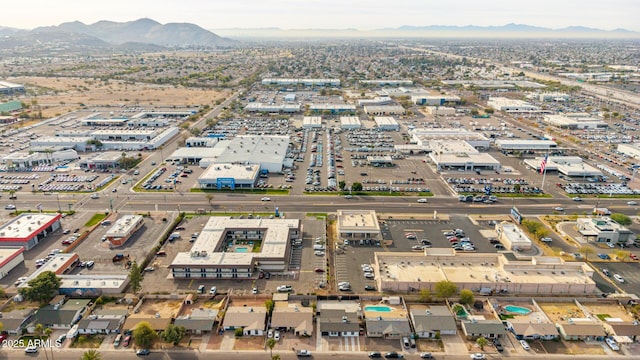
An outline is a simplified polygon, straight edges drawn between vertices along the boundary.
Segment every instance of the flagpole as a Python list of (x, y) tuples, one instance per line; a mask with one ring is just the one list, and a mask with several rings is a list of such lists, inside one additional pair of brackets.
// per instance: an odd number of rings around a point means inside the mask
[(544, 188), (546, 176), (548, 164), (546, 163), (548, 162), (549, 148), (545, 157), (545, 162), (543, 171), (543, 175), (541, 187), (541, 192), (544, 192)]

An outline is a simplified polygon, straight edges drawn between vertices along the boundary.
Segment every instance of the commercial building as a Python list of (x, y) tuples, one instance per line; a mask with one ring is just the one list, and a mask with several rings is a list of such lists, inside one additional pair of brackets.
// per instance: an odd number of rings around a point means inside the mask
[(88, 149), (95, 150), (97, 149), (92, 145), (86, 144), (90, 141), (95, 139), (90, 136), (44, 136), (31, 141), (30, 144), (31, 147), (49, 148), (53, 149), (57, 148), (62, 149), (72, 149), (79, 152), (86, 152)]
[(491, 141), (487, 137), (479, 133), (460, 128), (416, 128), (409, 131), (413, 143), (421, 146), (428, 151), (430, 150), (429, 142), (436, 140), (443, 140), (450, 143), (465, 142), (475, 148), (482, 149), (489, 149)]
[(208, 137), (190, 137), (185, 140), (185, 145), (187, 148), (191, 148), (195, 147), (200, 148), (210, 148), (216, 146), (220, 141), (224, 139), (224, 137), (212, 137), (206, 136)]
[(577, 229), (584, 239), (588, 241), (592, 241), (598, 243), (627, 244), (633, 243), (635, 239), (635, 234), (627, 228), (610, 219), (609, 217), (598, 217), (594, 218), (577, 218)]
[[(55, 134), (58, 136), (41, 137), (30, 142), (31, 147), (73, 149), (80, 152), (90, 151), (123, 150), (154, 150), (165, 144), (169, 140), (179, 133), (180, 129), (174, 126), (163, 129), (154, 129), (150, 130), (140, 129), (115, 129), (73, 132), (67, 131), (60, 131)], [(94, 143), (88, 144), (93, 140), (97, 140), (103, 145), (99, 147)]]
[(124, 291), (129, 282), (129, 278), (127, 274), (118, 275), (116, 274), (100, 274), (86, 273), (75, 275), (60, 275), (61, 285), (59, 291), (61, 294), (94, 298), (104, 294), (119, 294)]
[(144, 226), (144, 218), (140, 215), (124, 215), (115, 221), (115, 223), (109, 228), (105, 234), (107, 241), (109, 241), (111, 246), (116, 247), (122, 246), (139, 230)]
[(562, 258), (542, 256), (526, 261), (517, 260), (511, 253), (488, 254), (478, 253), (457, 253), (452, 249), (441, 249), (431, 248), (423, 252), (391, 253), (375, 252), (373, 266), (379, 291), (404, 291), (427, 289), (433, 292), (438, 281), (448, 280), (456, 284), (459, 288), (474, 289), (490, 289), (496, 293), (575, 295), (590, 295), (596, 293), (596, 284), (592, 279), (593, 269), (585, 263), (577, 262), (565, 262)]
[(0, 81), (0, 94), (11, 95), (17, 94), (21, 94), (25, 93), (25, 90), (24, 85), (17, 84), (6, 81)]
[(640, 159), (640, 143), (633, 143), (629, 144), (619, 144), (617, 147), (617, 151), (622, 153), (635, 159)]
[(316, 86), (323, 86), (340, 87), (340, 79), (325, 79), (297, 78), (266, 78), (261, 81), (262, 85), (293, 85)]
[(80, 158), (75, 150), (70, 149), (53, 151), (54, 152), (40, 152), (35, 149), (31, 149), (31, 152), (15, 152), (8, 154), (1, 159), (0, 162), (8, 168), (6, 169), (11, 169), (15, 171), (28, 171), (34, 167), (44, 165), (51, 165), (62, 162), (76, 160)]
[(302, 128), (305, 129), (317, 129), (322, 128), (322, 117), (320, 116), (305, 116), (304, 118), (303, 116), (303, 121)]
[[(77, 254), (73, 253), (59, 253), (56, 254), (44, 264), (31, 273), (23, 283), (17, 287), (20, 288), (29, 287), (28, 282), (34, 279), (44, 272), (52, 272), (61, 278), (73, 270), (79, 262), (79, 258)], [(74, 276), (80, 276), (79, 274)]]
[(461, 100), (460, 97), (453, 95), (433, 95), (417, 94), (411, 96), (411, 101), (417, 105), (436, 106), (442, 106), (446, 104), (459, 104)]
[(244, 110), (250, 112), (278, 113), (295, 113), (300, 111), (300, 104), (291, 104), (287, 103), (279, 104), (268, 104), (257, 102), (251, 102), (245, 106)]
[(570, 96), (566, 93), (554, 92), (545, 92), (541, 93), (538, 93), (526, 95), (528, 99), (541, 102), (566, 102), (570, 100)]
[(439, 106), (430, 106), (426, 107), (426, 112), (431, 115), (436, 116), (454, 116), (456, 113), (456, 109), (451, 107)]
[(345, 239), (365, 239), (369, 238), (376, 239), (381, 239), (381, 232), (377, 216), (375, 210), (337, 210), (337, 225), (338, 237)]
[(344, 113), (355, 114), (356, 112), (356, 106), (351, 104), (318, 104), (314, 103), (309, 105), (309, 110), (315, 113), (319, 113), (340, 114)]
[(496, 147), (501, 150), (506, 152), (511, 151), (540, 151), (551, 150), (557, 148), (557, 142), (550, 140), (538, 140), (516, 139), (499, 139), (495, 141)]
[(392, 117), (386, 116), (376, 116), (374, 119), (377, 128), (384, 131), (398, 131), (399, 129), (399, 125), (397, 121)]
[(0, 279), (4, 278), (13, 269), (24, 262), (24, 256), (23, 254), (25, 250), (24, 247), (0, 247)]
[(378, 115), (382, 116), (393, 115), (405, 115), (406, 111), (403, 106), (399, 105), (365, 105), (363, 108), (364, 112), (369, 115)]
[(170, 156), (166, 157), (174, 162), (192, 164), (197, 164), (201, 167), (207, 167), (211, 164), (218, 161), (218, 157), (226, 151), (227, 149), (228, 140), (222, 140), (222, 141), (214, 143), (213, 147), (187, 147), (177, 148)]
[(240, 188), (253, 188), (258, 180), (260, 169), (260, 165), (256, 164), (243, 164), (213, 163), (199, 176), (197, 181), (200, 188), (207, 189), (219, 189), (227, 188), (231, 189)]
[(429, 158), (435, 163), (438, 170), (448, 169), (446, 170), (460, 169), (467, 171), (473, 171), (478, 169), (498, 171), (501, 166), (500, 162), (487, 153), (481, 153), (466, 141), (455, 142), (444, 140), (433, 140), (429, 142)]
[(546, 85), (540, 84), (535, 82), (523, 80), (443, 80), (442, 83), (449, 85), (462, 85), (466, 88), (472, 87), (480, 89), (501, 90), (506, 90), (515, 89), (516, 87), (532, 89), (541, 89), (546, 87)]
[(341, 116), (340, 118), (341, 128), (347, 130), (358, 129), (362, 126), (361, 122), (359, 118), (355, 116)]
[(394, 100), (389, 96), (388, 95), (384, 95), (382, 96), (378, 96), (374, 98), (370, 99), (360, 99), (356, 102), (358, 102), (358, 106), (378, 106), (383, 105), (396, 104)]
[(507, 249), (513, 251), (530, 250), (533, 246), (532, 242), (524, 232), (516, 225), (512, 223), (508, 222), (500, 222), (495, 225), (495, 229), (498, 235), (498, 238)]
[[(571, 177), (588, 177), (603, 176), (602, 172), (596, 168), (586, 163), (584, 163), (582, 158), (577, 156), (549, 156), (545, 167), (547, 172), (557, 171), (559, 173)], [(540, 166), (544, 157), (535, 157), (537, 158), (523, 160), (526, 166), (539, 172)]]
[(29, 250), (37, 245), (40, 241), (44, 240), (47, 236), (61, 228), (61, 214), (33, 213), (22, 213), (0, 227), (0, 246), (18, 247), (23, 246), (25, 250)]
[(211, 217), (198, 236), (189, 252), (179, 252), (169, 266), (174, 278), (251, 279), (258, 269), (273, 271), (284, 271), (287, 267), (291, 247), (290, 241), (302, 237), (302, 232), (299, 219), (233, 219), (229, 217)]
[(509, 113), (529, 113), (538, 112), (540, 108), (522, 100), (505, 98), (503, 97), (492, 97), (488, 100), (487, 105), (499, 111), (503, 111)]
[(411, 80), (393, 79), (387, 79), (385, 80), (358, 80), (359, 84), (364, 85), (371, 85), (382, 86), (386, 85), (391, 86), (408, 86), (413, 85), (413, 81)]
[(577, 129), (586, 130), (595, 130), (608, 128), (608, 124), (600, 119), (591, 117), (592, 116), (581, 114), (563, 114), (561, 115), (545, 115), (543, 121), (553, 126), (564, 129), (579, 130)]
[(110, 151), (104, 151), (96, 154), (88, 158), (84, 159), (80, 162), (80, 167), (86, 169), (112, 169), (120, 166), (120, 162), (122, 159), (122, 152)]
[(234, 138), (223, 145), (218, 143), (217, 147), (226, 145), (225, 151), (220, 154), (217, 159), (218, 163), (260, 164), (260, 169), (268, 171), (270, 173), (280, 173), (283, 169), (284, 163), (289, 145), (289, 137), (285, 136), (249, 135), (242, 135)]

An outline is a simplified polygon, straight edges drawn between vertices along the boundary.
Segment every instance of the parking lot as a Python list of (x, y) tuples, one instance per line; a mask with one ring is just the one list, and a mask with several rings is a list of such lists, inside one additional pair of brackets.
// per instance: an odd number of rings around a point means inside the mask
[[(593, 263), (599, 269), (605, 268), (609, 270), (611, 277), (605, 278), (614, 284), (614, 287), (607, 283), (606, 283), (601, 287), (599, 282), (598, 284), (603, 292), (615, 292), (617, 287), (628, 293), (636, 294), (640, 292), (640, 274), (638, 271), (638, 262), (627, 262), (623, 263), (619, 262), (610, 262), (608, 263)], [(613, 278), (613, 274), (619, 274), (624, 279), (625, 283), (620, 283)]]

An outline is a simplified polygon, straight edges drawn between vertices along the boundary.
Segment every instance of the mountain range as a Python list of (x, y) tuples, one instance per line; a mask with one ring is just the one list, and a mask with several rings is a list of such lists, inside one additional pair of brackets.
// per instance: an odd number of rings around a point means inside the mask
[(497, 38), (503, 37), (512, 38), (640, 38), (640, 33), (622, 29), (618, 29), (609, 31), (579, 26), (555, 29), (519, 24), (510, 24), (499, 26), (455, 26), (441, 25), (419, 26), (404, 26), (371, 30), (345, 29), (291, 29), (269, 28), (247, 29), (242, 28), (207, 30), (197, 25), (189, 23), (171, 23), (163, 24), (151, 19), (144, 18), (133, 21), (125, 22), (101, 21), (88, 25), (78, 21), (68, 22), (55, 26), (39, 27), (32, 30), (24, 30), (0, 26), (0, 50), (30, 49), (30, 51), (66, 51), (107, 48), (114, 49), (158, 50), (166, 48), (187, 47), (224, 48), (239, 46), (239, 41), (226, 38), (293, 39), (352, 38), (439, 38), (446, 37)]

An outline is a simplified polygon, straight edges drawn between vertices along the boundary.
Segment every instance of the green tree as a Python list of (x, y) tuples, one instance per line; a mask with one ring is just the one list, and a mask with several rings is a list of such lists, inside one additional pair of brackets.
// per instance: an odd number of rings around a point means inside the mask
[(266, 342), (266, 346), (269, 348), (270, 352), (270, 355), (273, 359), (273, 349), (277, 343), (277, 341), (273, 338), (268, 338)]
[(579, 252), (584, 256), (586, 261), (590, 260), (588, 259), (589, 255), (591, 255), (595, 253), (595, 250), (589, 245), (584, 245), (579, 248)]
[(340, 180), (338, 183), (338, 185), (339, 189), (343, 190), (345, 188), (346, 184), (347, 183), (343, 180)]
[(178, 345), (183, 338), (186, 334), (186, 329), (182, 326), (177, 326), (172, 324), (168, 324), (162, 335), (163, 340), (168, 343), (172, 343), (174, 345)]
[(489, 343), (489, 341), (484, 337), (480, 337), (476, 340), (476, 344), (481, 348), (479, 349), (484, 350), (484, 347), (488, 345)]
[(148, 322), (142, 321), (135, 327), (132, 333), (132, 338), (134, 342), (138, 347), (146, 349), (151, 348), (156, 339), (157, 335), (155, 331)]
[(271, 360), (281, 360), (281, 356), (278, 354), (274, 355), (272, 355), (271, 358)]
[(462, 289), (460, 292), (460, 303), (465, 304), (472, 304), (474, 301), (474, 295), (472, 291), (468, 289)]
[(214, 195), (210, 193), (207, 193), (205, 196), (208, 201), (208, 202), (210, 206), (213, 199), (214, 199)]
[(272, 313), (275, 305), (274, 301), (270, 299), (269, 299), (267, 300), (266, 300), (264, 304), (265, 304), (266, 309), (269, 316), (271, 316)]
[(351, 187), (352, 191), (356, 191), (357, 192), (362, 191), (363, 187), (363, 185), (359, 182), (354, 182)]
[(136, 261), (134, 261), (131, 266), (129, 275), (130, 281), (130, 285), (133, 292), (137, 292), (141, 290), (142, 273), (141, 270)]
[(630, 217), (626, 215), (619, 213), (614, 213), (610, 215), (610, 218), (619, 224), (625, 226), (631, 225), (632, 221)]
[(234, 333), (235, 337), (242, 337), (244, 335), (243, 328), (241, 327), (234, 329)]
[(458, 289), (456, 285), (452, 282), (447, 280), (442, 280), (435, 284), (435, 291), (437, 296), (441, 298), (448, 298), (455, 294), (456, 293)]
[(36, 301), (42, 303), (48, 302), (51, 298), (57, 294), (61, 284), (61, 282), (54, 272), (50, 271), (44, 271), (35, 278), (28, 282), (29, 287), (21, 288), (19, 289), (19, 293), (26, 299), (30, 301)]
[(80, 359), (81, 360), (102, 360), (101, 354), (95, 349), (88, 349), (90, 350), (85, 351)]
[(432, 294), (430, 290), (425, 288), (426, 289), (421, 289), (419, 292), (419, 300), (422, 302), (428, 302), (432, 301)]

